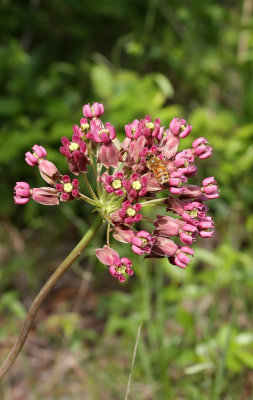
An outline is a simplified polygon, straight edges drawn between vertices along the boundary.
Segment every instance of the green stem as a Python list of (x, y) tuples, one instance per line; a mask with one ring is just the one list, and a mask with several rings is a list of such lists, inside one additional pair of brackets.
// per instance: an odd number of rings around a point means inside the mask
[(147, 217), (142, 217), (142, 221), (145, 221), (153, 224), (154, 222), (155, 221)]
[(97, 206), (97, 202), (86, 196), (81, 193), (79, 193), (80, 195), (80, 199), (85, 201), (90, 204), (94, 206)]
[(101, 195), (101, 190), (100, 183), (98, 179), (99, 175), (98, 177), (98, 172), (96, 167), (95, 166), (94, 161), (92, 155), (90, 155), (91, 162), (95, 177), (96, 181), (97, 191), (98, 196), (100, 197)]
[(90, 145), (88, 148), (88, 152), (90, 160), (91, 165), (93, 170), (96, 181), (97, 181), (97, 168), (95, 166), (93, 158), (92, 152), (90, 148)]
[(142, 207), (148, 206), (161, 205), (168, 206), (165, 204), (163, 204), (166, 199), (164, 198), (160, 198), (152, 200), (142, 202), (140, 203)]
[(111, 224), (112, 221), (111, 220), (106, 214), (102, 213), (101, 212), (102, 217), (109, 223), (107, 224)]
[(86, 175), (86, 173), (82, 173), (84, 179), (88, 189), (91, 195), (95, 201), (98, 201), (97, 197), (94, 192), (90, 184)]
[(110, 227), (111, 225), (108, 221), (107, 230), (107, 246), (110, 246)]
[(21, 331), (16, 341), (8, 355), (0, 367), (0, 379), (6, 374), (14, 362), (21, 350), (25, 342), (32, 324), (35, 316), (40, 306), (54, 286), (59, 281), (62, 276), (82, 252), (87, 246), (95, 235), (102, 223), (102, 219), (100, 215), (98, 215), (93, 224), (89, 229), (81, 240), (76, 246), (69, 254), (54, 272), (45, 284), (41, 289), (36, 297), (33, 302), (29, 310)]

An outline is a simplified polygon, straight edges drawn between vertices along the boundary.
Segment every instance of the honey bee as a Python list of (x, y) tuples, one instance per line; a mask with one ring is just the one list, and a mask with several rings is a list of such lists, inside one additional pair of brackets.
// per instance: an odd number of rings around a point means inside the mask
[(168, 187), (169, 185), (169, 174), (165, 165), (163, 161), (152, 153), (147, 153), (146, 158), (146, 164), (148, 168), (152, 171), (157, 181), (160, 185), (164, 187)]

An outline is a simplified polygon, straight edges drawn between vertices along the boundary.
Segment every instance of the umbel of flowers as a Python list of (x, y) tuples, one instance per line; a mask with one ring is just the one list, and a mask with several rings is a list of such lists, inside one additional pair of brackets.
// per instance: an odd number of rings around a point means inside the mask
[[(132, 263), (130, 259), (119, 255), (111, 246), (111, 235), (117, 240), (130, 246), (132, 251), (140, 256), (157, 257), (166, 257), (170, 263), (182, 268), (186, 267), (194, 253), (191, 246), (198, 236), (209, 238), (213, 236), (214, 228), (212, 217), (207, 215), (208, 208), (205, 202), (219, 196), (218, 184), (213, 177), (206, 177), (199, 186), (188, 184), (188, 180), (197, 174), (195, 162), (198, 158), (202, 160), (212, 156), (212, 149), (205, 138), (201, 137), (193, 141), (192, 147), (179, 151), (180, 140), (191, 134), (192, 127), (184, 119), (174, 118), (167, 128), (163, 126), (158, 118), (153, 123), (150, 116), (125, 125), (125, 138), (121, 143), (117, 137), (115, 129), (110, 122), (103, 123), (100, 118), (104, 112), (103, 104), (93, 103), (92, 107), (88, 104), (83, 107), (84, 116), (79, 123), (73, 126), (72, 138), (62, 137), (60, 151), (66, 159), (70, 172), (76, 176), (84, 178), (84, 194), (80, 190), (80, 180), (60, 173), (55, 165), (47, 159), (47, 152), (42, 146), (34, 145), (31, 152), (25, 153), (25, 161), (32, 167), (38, 167), (41, 176), (49, 186), (31, 188), (27, 182), (16, 182), (14, 199), (16, 204), (25, 204), (31, 199), (43, 205), (57, 205), (61, 202), (80, 200), (88, 202), (100, 213), (107, 226), (107, 243), (101, 248), (95, 250), (96, 256), (108, 269), (111, 275), (123, 283), (126, 275), (133, 275)], [(164, 212), (156, 216), (154, 220), (146, 217), (145, 210), (148, 206), (164, 206)], [(96, 188), (92, 188), (87, 178), (87, 167), (93, 171)], [(141, 228), (141, 220), (150, 222), (150, 230), (146, 231)], [(173, 238), (178, 237), (175, 243)]]

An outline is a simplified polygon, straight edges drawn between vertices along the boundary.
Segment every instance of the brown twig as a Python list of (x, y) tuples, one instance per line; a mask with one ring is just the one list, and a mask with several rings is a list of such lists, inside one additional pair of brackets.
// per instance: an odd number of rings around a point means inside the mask
[(6, 374), (14, 362), (22, 348), (25, 342), (29, 332), (31, 326), (38, 309), (46, 297), (52, 289), (62, 276), (82, 252), (84, 250), (95, 235), (98, 229), (102, 225), (102, 220), (99, 215), (81, 240), (54, 272), (42, 288), (34, 300), (28, 312), (28, 314), (21, 331), (16, 341), (8, 355), (4, 361), (0, 368), (0, 379)]
[(126, 394), (125, 396), (125, 400), (128, 400), (128, 398), (130, 391), (130, 387), (132, 378), (133, 368), (134, 367), (137, 350), (140, 337), (141, 329), (142, 325), (140, 322), (140, 326), (139, 324), (137, 332), (136, 340), (134, 348), (133, 356), (132, 359), (130, 372), (128, 381)]

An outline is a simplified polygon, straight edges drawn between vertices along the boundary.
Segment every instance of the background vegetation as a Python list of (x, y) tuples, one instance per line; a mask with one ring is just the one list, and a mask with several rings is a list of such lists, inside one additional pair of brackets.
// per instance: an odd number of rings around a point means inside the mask
[(135, 259), (135, 278), (120, 286), (94, 258), (94, 247), (101, 246), (103, 233), (97, 237), (81, 262), (74, 265), (49, 297), (39, 313), (26, 346), (11, 372), (0, 385), (0, 397), (4, 400), (79, 400), (124, 399), (138, 324), (143, 323), (129, 399), (140, 400), (218, 400), (253, 399), (253, 354), (252, 299), (253, 279), (252, 251), (253, 223), (253, 112), (253, 1), (213, 0), (137, 0), (85, 0), (36, 0), (24, 1), (2, 0), (0, 14), (0, 116), (2, 121), (0, 155), (1, 226), (0, 268), (0, 349), (2, 357), (15, 340), (29, 305), (40, 287), (85, 231), (93, 217), (88, 206), (77, 204), (49, 208), (30, 203), (24, 207), (13, 206), (12, 189), (16, 181), (25, 180), (36, 186), (41, 184), (39, 174), (23, 162), (24, 154), (35, 142), (48, 148), (49, 158), (67, 172), (65, 161), (58, 151), (61, 135), (71, 136), (71, 127), (81, 116), (82, 105), (92, 100), (104, 102), (106, 111), (105, 118), (115, 125), (119, 133), (123, 133), (124, 124), (147, 114), (161, 118), (164, 126), (175, 116), (185, 117), (193, 126), (191, 137), (205, 136), (214, 148), (214, 156), (201, 165), (198, 178), (215, 175), (221, 188), (221, 198), (209, 205), (217, 227), (214, 240), (199, 240), (195, 246), (195, 258), (185, 273), (165, 261), (140, 262), (140, 257)]

